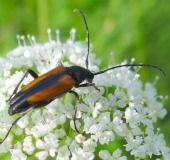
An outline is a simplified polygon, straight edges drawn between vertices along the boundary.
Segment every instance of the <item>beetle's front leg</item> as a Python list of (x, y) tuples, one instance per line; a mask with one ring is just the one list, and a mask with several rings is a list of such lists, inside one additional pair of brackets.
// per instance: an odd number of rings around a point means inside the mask
[(6, 102), (10, 101), (14, 94), (16, 94), (19, 87), (19, 86), (27, 75), (29, 73), (34, 79), (38, 77), (38, 76), (33, 70), (29, 69), (25, 72), (25, 73), (21, 79), (18, 83), (13, 92), (9, 98), (9, 99), (6, 100)]
[(77, 92), (70, 90), (69, 93), (73, 94), (75, 96), (76, 100), (75, 111), (73, 119), (74, 123), (75, 130), (79, 133), (80, 133), (77, 128), (76, 125), (76, 119), (77, 109), (77, 105), (79, 98), (79, 96)]
[(97, 88), (94, 83), (83, 83), (85, 84), (76, 85), (75, 88), (84, 87), (92, 86), (93, 87), (97, 90), (99, 91), (101, 90)]

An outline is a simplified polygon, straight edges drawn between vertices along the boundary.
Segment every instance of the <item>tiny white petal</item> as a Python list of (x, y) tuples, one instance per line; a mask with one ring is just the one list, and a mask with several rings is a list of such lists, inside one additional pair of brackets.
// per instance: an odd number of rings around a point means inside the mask
[(101, 150), (99, 153), (99, 157), (104, 160), (107, 160), (110, 156), (110, 155), (109, 151), (105, 150)]
[(44, 149), (46, 144), (46, 143), (39, 139), (39, 140), (36, 141), (36, 147), (40, 149)]
[(43, 151), (36, 153), (35, 157), (36, 156), (39, 160), (46, 160), (46, 159), (48, 155), (49, 154), (45, 151)]

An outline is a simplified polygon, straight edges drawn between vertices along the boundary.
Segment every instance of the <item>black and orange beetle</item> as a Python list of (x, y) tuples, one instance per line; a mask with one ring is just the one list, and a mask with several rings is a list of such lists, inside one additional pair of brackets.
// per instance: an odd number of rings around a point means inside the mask
[[(32, 70), (28, 69), (13, 91), (13, 93), (7, 101), (9, 102), (9, 108), (8, 112), (10, 116), (11, 116), (17, 113), (22, 113), (12, 124), (12, 125), (4, 138), (0, 143), (0, 144), (4, 142), (4, 141), (8, 136), (12, 128), (17, 122), (18, 120), (30, 111), (47, 105), (55, 99), (61, 97), (67, 93), (71, 93), (72, 94), (76, 97), (77, 101), (76, 102), (79, 100), (79, 96), (76, 92), (71, 89), (74, 87), (76, 88), (81, 87), (86, 87), (91, 86), (98, 90), (98, 89), (93, 82), (93, 79), (96, 75), (104, 73), (110, 70), (122, 67), (133, 66), (145, 66), (155, 68), (159, 70), (165, 75), (164, 71), (160, 68), (156, 66), (152, 65), (144, 64), (128, 64), (115, 66), (95, 73), (91, 72), (88, 68), (89, 45), (90, 43), (89, 32), (86, 20), (84, 15), (80, 10), (76, 9), (74, 11), (80, 13), (84, 21), (85, 26), (86, 28), (88, 44), (87, 51), (86, 64), (86, 68), (80, 67), (81, 66), (76, 66), (64, 67), (62, 64), (44, 74), (40, 76), (39, 76)], [(24, 87), (18, 92), (17, 91), (19, 86), (27, 75), (28, 74), (29, 74), (35, 79), (32, 81)], [(75, 121), (76, 120), (77, 104), (75, 107), (75, 113), (73, 118), (74, 122), (75, 130), (79, 133), (78, 129), (77, 129)], [(87, 82), (82, 84), (86, 79)]]

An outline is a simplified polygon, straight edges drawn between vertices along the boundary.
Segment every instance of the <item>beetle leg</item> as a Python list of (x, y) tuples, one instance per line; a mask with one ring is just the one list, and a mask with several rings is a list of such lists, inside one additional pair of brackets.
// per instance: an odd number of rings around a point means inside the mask
[(21, 79), (18, 83), (13, 92), (9, 98), (9, 99), (6, 100), (6, 102), (10, 101), (14, 94), (16, 94), (17, 90), (18, 90), (19, 86), (23, 80), (27, 75), (29, 73), (34, 79), (38, 77), (38, 76), (33, 70), (29, 69), (25, 72), (25, 73)]
[(6, 135), (2, 141), (1, 140), (0, 144), (2, 144), (8, 136), (11, 130), (16, 123), (25, 115), (34, 108), (32, 107), (30, 108), (16, 119), (12, 124)]
[(59, 65), (62, 66), (63, 66), (62, 62), (60, 61), (59, 60)]
[(76, 121), (77, 107), (77, 103), (79, 99), (79, 96), (77, 92), (70, 90), (69, 93), (74, 94), (74, 95), (76, 99), (75, 111), (73, 119), (74, 123), (75, 130), (79, 133), (80, 133), (77, 128), (76, 125)]
[(97, 88), (94, 83), (85, 83), (83, 84), (74, 86), (76, 87), (74, 88), (85, 87), (92, 86), (93, 87), (97, 90), (99, 91), (101, 90)]

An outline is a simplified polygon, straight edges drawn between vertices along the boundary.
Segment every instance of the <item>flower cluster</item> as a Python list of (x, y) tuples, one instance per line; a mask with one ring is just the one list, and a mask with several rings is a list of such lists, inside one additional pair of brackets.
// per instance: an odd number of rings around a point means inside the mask
[[(77, 106), (76, 125), (81, 134), (78, 134), (75, 130), (73, 121), (75, 102), (75, 97), (67, 93), (64, 97), (55, 100), (45, 107), (34, 110), (20, 119), (7, 138), (0, 146), (0, 153), (6, 153), (10, 151), (11, 155), (11, 159), (26, 159), (32, 156), (42, 160), (51, 157), (58, 160), (90, 160), (98, 158), (105, 160), (127, 160), (128, 156), (143, 159), (147, 157), (151, 158), (154, 155), (159, 157), (162, 156), (166, 160), (170, 159), (170, 149), (166, 145), (163, 134), (159, 133), (159, 129), (155, 129), (154, 126), (158, 119), (163, 119), (167, 112), (161, 101), (161, 97), (158, 96), (153, 84), (147, 82), (144, 86), (139, 79), (138, 69), (136, 68), (132, 71), (127, 67), (121, 67), (121, 68), (108, 71), (108, 72), (95, 76), (94, 81), (95, 84), (101, 91), (96, 90), (92, 87), (80, 88), (73, 89), (81, 96)], [(77, 65), (81, 66), (85, 66), (86, 51), (86, 47), (81, 41), (75, 41), (75, 28), (70, 31), (70, 37), (64, 44), (60, 41), (58, 29), (56, 32), (56, 40), (51, 40), (51, 30), (48, 30), (49, 37), (49, 41), (44, 44), (37, 43), (34, 36), (28, 36), (31, 45), (26, 45), (24, 36), (17, 36), (19, 46), (15, 49), (9, 52), (6, 59), (0, 58), (0, 137), (2, 140), (14, 120), (18, 115), (10, 117), (7, 110), (9, 106), (6, 101), (22, 77), (26, 68), (31, 68), (40, 75), (52, 69), (61, 63), (65, 66)], [(96, 58), (96, 54), (90, 53), (89, 60), (89, 69), (94, 72), (99, 71), (100, 60)], [(117, 137), (123, 140), (123, 147), (115, 149), (116, 145), (110, 142), (118, 142)], [(20, 88), (25, 85), (33, 79), (29, 74), (24, 80)], [(104, 145), (110, 146), (110, 150), (102, 147)]]

